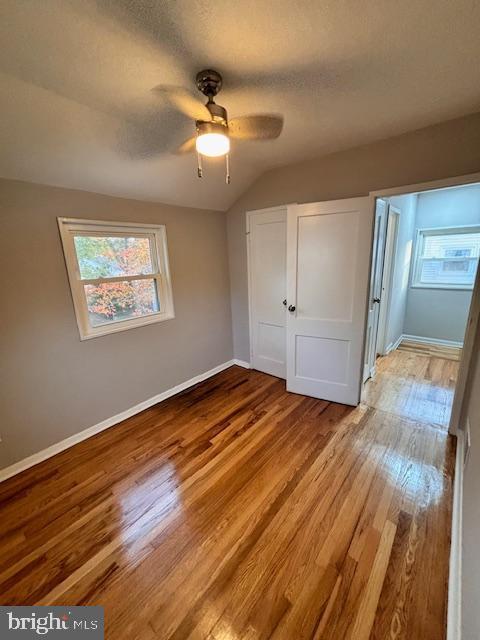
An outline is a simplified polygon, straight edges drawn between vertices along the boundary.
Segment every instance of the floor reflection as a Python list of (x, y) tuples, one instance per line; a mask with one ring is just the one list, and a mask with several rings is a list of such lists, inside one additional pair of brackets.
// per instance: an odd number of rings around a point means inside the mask
[(367, 382), (364, 389), (363, 400), (367, 405), (409, 419), (439, 426), (446, 429), (449, 422), (459, 362), (396, 350), (386, 356), (377, 359), (377, 372), (374, 379)]

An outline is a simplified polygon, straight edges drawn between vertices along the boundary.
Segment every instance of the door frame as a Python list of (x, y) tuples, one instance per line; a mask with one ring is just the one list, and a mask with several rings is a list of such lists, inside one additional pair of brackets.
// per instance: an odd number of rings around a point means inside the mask
[[(376, 292), (375, 289), (377, 287), (379, 272), (381, 270), (383, 274), (384, 254), (387, 231), (389, 204), (387, 199), (377, 198), (375, 201), (375, 207), (373, 225), (373, 236), (371, 254), (367, 306), (366, 342), (364, 352), (364, 365), (362, 379), (362, 386), (369, 379), (374, 378), (376, 371), (376, 357), (377, 339), (380, 319), (381, 305), (373, 302), (372, 297)], [(383, 215), (379, 217), (379, 203), (383, 201)], [(380, 291), (383, 286), (383, 275), (382, 280), (380, 283)], [(372, 314), (373, 324), (369, 321)], [(378, 258), (382, 257), (381, 264)], [(369, 326), (372, 332), (369, 335)], [(373, 361), (369, 360), (372, 356)], [(378, 295), (381, 297), (381, 291)]]
[(385, 355), (385, 350), (387, 346), (385, 343), (386, 332), (390, 317), (391, 299), (393, 272), (397, 246), (398, 232), (398, 228), (401, 211), (387, 200), (388, 213), (387, 214), (387, 228), (385, 246), (382, 283), (382, 291), (376, 345), (376, 352)]
[(246, 211), (246, 228), (247, 262), (247, 274), (248, 296), (248, 307), (249, 329), (249, 365), (252, 366), (253, 358), (254, 339), (253, 332), (253, 299), (252, 301), (253, 290), (252, 277), (253, 279), (251, 260), (252, 262), (250, 237), (251, 223), (252, 217), (259, 214), (265, 214), (284, 209), (288, 211), (289, 204), (281, 204), (276, 206), (265, 208)]
[[(476, 345), (476, 337), (477, 331), (480, 326), (480, 268), (478, 268), (474, 287), (472, 292), (472, 296), (464, 341), (451, 413), (449, 425), (449, 433), (456, 436), (459, 430), (464, 430), (465, 413), (467, 394), (472, 374), (472, 359), (474, 352), (480, 348), (480, 344)], [(371, 191), (371, 195), (375, 204), (377, 198), (387, 198), (397, 195), (403, 195), (466, 185), (480, 183), (480, 172), (420, 183)], [(373, 247), (373, 239), (372, 237), (371, 254)], [(365, 343), (367, 337), (365, 334)]]

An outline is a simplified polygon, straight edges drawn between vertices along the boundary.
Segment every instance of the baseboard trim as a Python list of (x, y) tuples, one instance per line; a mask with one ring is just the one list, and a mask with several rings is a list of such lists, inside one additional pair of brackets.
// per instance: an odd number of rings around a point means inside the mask
[(438, 346), (443, 346), (457, 348), (463, 348), (463, 342), (431, 338), (424, 337), (407, 334), (403, 334), (400, 341), (405, 340), (421, 343), (428, 344)]
[(43, 450), (0, 470), (0, 483), (17, 474), (81, 442), (158, 403), (217, 374), (233, 365), (250, 368), (250, 364), (240, 360), (232, 359), (154, 396), (142, 402), (98, 423)]
[(387, 355), (392, 351), (396, 350), (400, 344), (404, 337), (402, 333), (399, 337), (394, 343), (390, 343), (386, 348), (385, 351), (385, 355)]
[(462, 515), (465, 445), (464, 434), (460, 430), (457, 435), (457, 441), (453, 496), (452, 520), (451, 543), (449, 569), (448, 598), (447, 629), (447, 640), (461, 640), (461, 615), (462, 593), (461, 589), (462, 575), (462, 524), (463, 514)]
[(232, 364), (248, 369), (252, 368), (251, 367), (251, 365), (249, 362), (238, 359), (233, 359), (232, 362)]

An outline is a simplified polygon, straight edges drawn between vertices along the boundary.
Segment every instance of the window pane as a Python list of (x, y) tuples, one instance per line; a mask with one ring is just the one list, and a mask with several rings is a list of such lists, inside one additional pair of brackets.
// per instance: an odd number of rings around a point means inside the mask
[(471, 286), (474, 282), (477, 265), (477, 259), (456, 260), (452, 259), (436, 260), (428, 259), (424, 259), (421, 263), (420, 283), (425, 284), (443, 284), (460, 286), (464, 285)]
[(480, 233), (467, 230), (463, 232), (459, 231), (448, 233), (441, 233), (423, 232), (422, 256), (420, 256), (417, 272), (419, 276), (419, 283), (450, 286), (473, 286), (480, 252)]
[(74, 240), (81, 279), (87, 279), (117, 277), (128, 275), (147, 275), (154, 273), (149, 238), (144, 237), (106, 236), (91, 236), (75, 235)]
[(152, 279), (111, 282), (94, 285), (90, 284), (84, 285), (87, 302), (90, 324), (94, 327), (105, 324), (144, 316), (159, 312), (160, 308), (156, 287), (156, 282)]
[(435, 235), (424, 235), (423, 257), (428, 258), (468, 257), (479, 257), (480, 237), (480, 233), (451, 233), (453, 234)]

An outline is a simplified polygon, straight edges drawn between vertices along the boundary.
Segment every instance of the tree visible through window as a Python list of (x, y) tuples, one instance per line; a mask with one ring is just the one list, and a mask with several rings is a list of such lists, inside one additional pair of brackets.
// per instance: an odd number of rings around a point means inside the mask
[(414, 268), (413, 286), (419, 286), (453, 288), (472, 288), (474, 283), (477, 268), (480, 254), (480, 231), (476, 228), (457, 227), (449, 229), (440, 229), (420, 230), (418, 235), (416, 257)]
[(88, 337), (172, 317), (173, 313), (166, 252), (165, 228), (144, 226), (123, 228), (121, 224), (93, 223), (85, 221), (60, 220), (60, 226), (81, 336)]
[[(149, 238), (130, 237), (74, 236), (75, 246), (81, 279), (96, 279), (153, 274), (150, 243)], [(153, 279), (119, 281), (85, 285), (85, 290), (90, 320), (93, 326), (106, 322), (141, 316), (160, 311), (159, 302)]]

